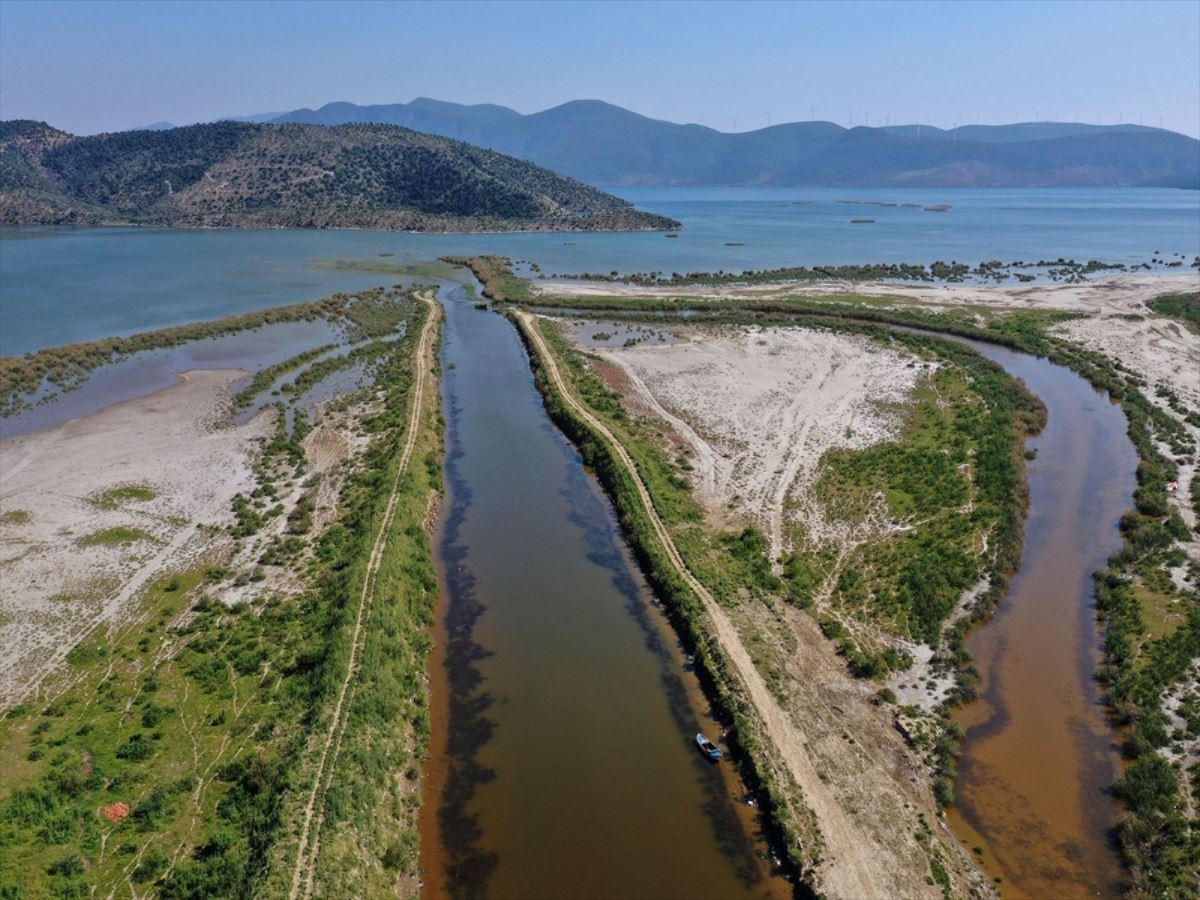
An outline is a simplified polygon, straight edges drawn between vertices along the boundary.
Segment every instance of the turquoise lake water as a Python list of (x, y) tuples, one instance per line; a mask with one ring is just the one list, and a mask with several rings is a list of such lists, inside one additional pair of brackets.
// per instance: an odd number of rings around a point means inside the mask
[[(443, 235), (353, 231), (175, 231), (163, 229), (29, 229), (0, 231), (0, 356), (216, 317), (388, 283), (389, 276), (325, 268), (319, 263), (342, 259), (378, 260), (381, 253), (396, 254), (392, 262), (433, 259), (442, 254), (496, 253), (538, 262), (546, 273), (726, 270), (843, 263), (1017, 260), (1064, 257), (1129, 263), (1147, 261), (1156, 253), (1191, 258), (1200, 252), (1200, 192), (1162, 189), (971, 189), (625, 188), (618, 191), (644, 209), (672, 216), (685, 224), (677, 239), (659, 233)], [(945, 213), (863, 203), (950, 204)], [(860, 216), (876, 219), (873, 224), (851, 224)]]

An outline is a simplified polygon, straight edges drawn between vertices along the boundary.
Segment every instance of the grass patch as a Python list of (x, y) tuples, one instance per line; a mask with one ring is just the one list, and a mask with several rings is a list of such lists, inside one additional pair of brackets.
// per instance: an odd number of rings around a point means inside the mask
[(1187, 621), (1184, 607), (1169, 594), (1161, 592), (1140, 585), (1132, 588), (1141, 609), (1141, 615), (1147, 639), (1154, 640), (1168, 637)]
[(125, 526), (116, 526), (95, 531), (76, 540), (76, 545), (80, 547), (109, 546), (122, 546), (144, 541), (150, 541), (154, 540), (153, 536), (140, 528)]
[(1147, 306), (1155, 312), (1175, 319), (1185, 324), (1194, 332), (1200, 333), (1200, 292), (1195, 293), (1163, 295), (1148, 302)]
[(147, 484), (128, 484), (118, 486), (93, 494), (88, 498), (88, 502), (99, 509), (113, 510), (131, 502), (145, 502), (157, 498), (157, 493)]
[(21, 525), (28, 524), (31, 520), (31, 516), (28, 511), (21, 509), (10, 509), (0, 513), (0, 524), (7, 525)]

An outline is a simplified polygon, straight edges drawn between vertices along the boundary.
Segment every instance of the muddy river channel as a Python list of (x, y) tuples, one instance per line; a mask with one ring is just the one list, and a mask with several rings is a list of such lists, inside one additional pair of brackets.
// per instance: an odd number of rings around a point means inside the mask
[(1023, 381), (1047, 405), (1048, 421), (1043, 433), (1029, 443), (1038, 455), (1028, 464), (1029, 504), (1021, 563), (996, 614), (968, 637), (967, 646), (979, 671), (978, 700), (961, 710), (956, 718), (966, 731), (951, 823), (964, 845), (984, 848), (983, 861), (1005, 896), (1052, 897), (1113, 896), (1121, 890), (1122, 873), (1113, 835), (1119, 808), (1109, 792), (1120, 766), (1120, 748), (1095, 676), (1103, 640), (1097, 624), (1091, 576), (1121, 544), (1119, 517), (1131, 508), (1137, 462), (1121, 409), (1076, 374), (1060, 366), (994, 345), (968, 343)]
[(708, 764), (693, 742), (698, 730), (720, 740), (695, 677), (621, 538), (614, 511), (577, 453), (547, 418), (514, 326), (497, 314), (476, 310), (459, 286), (446, 285), (440, 295), (446, 310), (442, 361), (444, 414), (447, 420), (446, 497), (440, 537), (443, 595), (438, 646), (430, 668), (434, 698), (433, 742), (424, 790), (422, 862), (425, 895), (525, 898), (646, 897), (726, 898), (791, 896), (791, 885), (772, 874), (767, 847), (731, 763)]

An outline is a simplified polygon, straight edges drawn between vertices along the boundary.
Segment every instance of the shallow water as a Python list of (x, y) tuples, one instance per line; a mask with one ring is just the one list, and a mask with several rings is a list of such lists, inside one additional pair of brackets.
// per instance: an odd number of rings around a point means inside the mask
[[(615, 191), (645, 209), (675, 217), (685, 224), (675, 240), (660, 233), (443, 235), (355, 231), (107, 229), (0, 229), (0, 355), (203, 320), (399, 281), (398, 275), (343, 270), (323, 265), (335, 260), (396, 265), (451, 254), (495, 253), (538, 262), (545, 273), (741, 270), (796, 265), (909, 262), (1055, 259), (1059, 256), (1130, 263), (1148, 260), (1154, 254), (1200, 254), (1200, 192), (1148, 188), (980, 189), (619, 188)], [(952, 204), (949, 213), (930, 213), (922, 209), (849, 205), (840, 200)], [(857, 226), (848, 220), (866, 213), (877, 223)]]
[(48, 398), (13, 416), (0, 418), (0, 439), (26, 434), (95, 412), (109, 405), (154, 393), (177, 383), (179, 373), (197, 369), (239, 369), (251, 372), (305, 351), (341, 339), (338, 330), (326, 321), (303, 321), (264, 325), (259, 328), (156, 350), (140, 352), (118, 362), (100, 367), (79, 387)]
[(1127, 423), (1120, 408), (1068, 369), (1005, 348), (968, 342), (1019, 378), (1047, 405), (1046, 430), (1030, 442), (1038, 457), (1028, 464), (1029, 506), (1020, 566), (994, 617), (970, 634), (966, 644), (980, 672), (979, 698), (955, 716), (966, 731), (950, 822), (965, 846), (983, 845), (988, 872), (1001, 877), (1004, 896), (1047, 897), (1115, 896), (1124, 878), (1112, 834), (1119, 809), (1109, 792), (1120, 766), (1120, 749), (1094, 675), (1103, 643), (1097, 623), (1091, 576), (1122, 543), (1117, 522), (1132, 505), (1137, 457), (1126, 433)]
[(790, 895), (790, 886), (780, 878), (767, 878), (754, 828), (730, 762), (714, 766), (702, 759), (692, 740), (699, 730), (717, 738), (718, 726), (706, 713), (697, 686), (621, 539), (611, 506), (573, 448), (549, 421), (533, 383), (527, 358), (512, 325), (495, 313), (476, 311), (459, 287), (441, 291), (446, 310), (443, 395), (448, 437), (446, 468), (448, 495), (440, 543), (444, 600), (439, 647), (433, 662), (434, 742), (424, 790), (422, 867), (428, 896), (551, 897), (741, 897)]

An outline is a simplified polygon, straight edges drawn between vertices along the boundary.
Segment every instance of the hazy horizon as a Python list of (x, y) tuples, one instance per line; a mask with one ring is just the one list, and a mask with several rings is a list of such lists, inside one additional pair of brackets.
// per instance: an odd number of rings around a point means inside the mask
[[(1120, 125), (1160, 129), (1158, 123), (1133, 121), (1099, 123), (1068, 119), (1044, 119), (1012, 121), (962, 121), (947, 126), (925, 121), (889, 121), (885, 115), (885, 122), (870, 120), (839, 122), (818, 117), (814, 119), (776, 120), (771, 123), (753, 126), (735, 132), (707, 122), (688, 122), (655, 116), (649, 118), (674, 124), (697, 124), (724, 134), (737, 133), (743, 134), (796, 123), (813, 122), (837, 125), (843, 127), (899, 128), (917, 126), (951, 130), (956, 127), (1058, 124), (1074, 124), (1114, 126)], [(348, 103), (362, 107), (410, 104), (420, 99), (456, 104), (460, 102), (438, 97), (418, 95), (406, 99), (370, 104), (344, 99), (330, 100), (320, 104), (308, 104), (286, 110), (238, 112), (207, 120), (175, 121), (160, 119), (133, 128), (141, 128), (166, 125), (179, 127), (216, 121), (231, 120), (238, 121), (252, 119), (260, 122), (265, 115), (278, 116), (301, 109), (318, 110), (330, 104)], [(576, 97), (548, 107), (527, 111), (513, 110), (523, 115), (532, 115), (567, 104), (599, 102), (619, 106), (601, 97)], [(508, 104), (497, 101), (458, 104), (465, 106), (497, 106), (512, 109)], [(646, 115), (628, 107), (620, 107), (636, 114)], [(1173, 132), (1164, 124), (1161, 128)]]
[(164, 121), (180, 124), (346, 102), (365, 105), (407, 102), (421, 96), (465, 104), (494, 103), (528, 114), (579, 99), (598, 99), (656, 119), (739, 132), (812, 119), (844, 125), (923, 124), (939, 127), (1041, 121), (1141, 124), (1200, 137), (1200, 3), (880, 3), (833, 4), (573, 3), (406, 4), (31, 2), (8, 0), (0, 6), (0, 118), (34, 118), (75, 133), (124, 130)]

